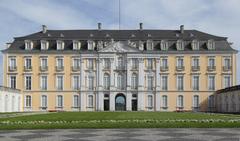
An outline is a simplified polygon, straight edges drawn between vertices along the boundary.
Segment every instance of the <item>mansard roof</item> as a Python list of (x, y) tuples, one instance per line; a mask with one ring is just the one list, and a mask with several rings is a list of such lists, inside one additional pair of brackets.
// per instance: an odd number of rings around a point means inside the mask
[[(77, 53), (72, 49), (73, 44), (73, 40), (77, 40), (81, 41), (81, 50), (76, 52), (88, 53), (93, 52), (91, 53), (97, 52), (96, 50), (90, 51), (87, 48), (87, 40), (100, 41), (109, 41), (113, 40), (117, 42), (118, 41), (133, 41), (137, 42), (142, 41), (146, 43), (147, 40), (150, 40), (154, 42), (154, 46), (153, 50), (144, 50), (139, 52), (148, 53), (218, 53), (216, 52), (225, 53), (236, 53), (237, 51), (232, 48), (227, 40), (227, 38), (213, 35), (195, 30), (184, 30), (184, 33), (182, 33), (178, 30), (150, 30), (146, 29), (132, 30), (105, 30), (99, 29), (101, 30), (95, 29), (97, 30), (47, 30), (45, 34), (42, 31), (28, 35), (14, 38), (13, 44), (11, 43), (10, 47), (2, 51), (4, 54), (5, 52), (12, 53), (39, 53), (43, 52), (54, 53), (60, 52), (63, 53), (63, 51), (56, 51), (56, 40), (63, 40), (65, 44), (64, 53), (68, 52), (71, 53)], [(179, 39), (185, 41), (185, 46), (183, 51), (178, 51), (176, 48), (176, 43)], [(207, 49), (206, 44), (208, 40), (213, 40), (215, 43), (216, 49), (211, 51)], [(167, 51), (162, 51), (160, 48), (160, 42), (163, 40), (169, 41), (168, 42), (169, 47)], [(199, 41), (199, 45), (200, 49), (197, 51), (191, 50), (191, 42), (195, 40)], [(29, 40), (33, 42), (34, 45), (32, 50), (25, 50), (25, 40)], [(49, 42), (49, 46), (48, 50), (41, 50), (41, 40), (46, 40)]]

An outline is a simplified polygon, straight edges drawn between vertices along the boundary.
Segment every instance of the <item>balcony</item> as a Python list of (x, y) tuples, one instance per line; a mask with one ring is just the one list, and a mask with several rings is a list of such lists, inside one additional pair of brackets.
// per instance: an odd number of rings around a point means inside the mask
[(176, 71), (184, 71), (185, 69), (185, 67), (183, 66), (176, 66)]
[(72, 70), (73, 72), (80, 71), (80, 66), (72, 66)]
[(223, 66), (222, 69), (224, 72), (231, 71), (232, 70), (232, 66)]
[(9, 66), (8, 69), (10, 72), (17, 71), (17, 66)]
[(126, 69), (126, 67), (124, 66), (116, 66), (116, 70), (119, 71), (125, 71)]
[(60, 72), (58, 71), (63, 71), (64, 69), (64, 67), (62, 66), (57, 66), (55, 67), (56, 71)]
[(169, 67), (167, 66), (161, 66), (160, 69), (160, 71), (164, 72), (169, 70)]
[(194, 71), (199, 71), (200, 70), (200, 66), (192, 66), (191, 70)]
[(32, 66), (24, 66), (24, 71), (32, 71)]
[(207, 69), (207, 71), (215, 71), (216, 70), (216, 66), (208, 66)]
[(40, 71), (48, 71), (48, 66), (41, 66), (39, 67)]
[(154, 71), (154, 67), (152, 66), (147, 66), (145, 70), (148, 71)]

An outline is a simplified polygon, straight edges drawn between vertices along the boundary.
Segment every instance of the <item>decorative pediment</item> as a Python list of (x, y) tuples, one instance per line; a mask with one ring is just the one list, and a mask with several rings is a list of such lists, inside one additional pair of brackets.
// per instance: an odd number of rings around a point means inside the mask
[(114, 41), (112, 42), (106, 47), (98, 51), (101, 52), (114, 52), (118, 53), (129, 52), (139, 52), (139, 50), (130, 46), (129, 46), (128, 42), (124, 41), (120, 41), (114, 42)]

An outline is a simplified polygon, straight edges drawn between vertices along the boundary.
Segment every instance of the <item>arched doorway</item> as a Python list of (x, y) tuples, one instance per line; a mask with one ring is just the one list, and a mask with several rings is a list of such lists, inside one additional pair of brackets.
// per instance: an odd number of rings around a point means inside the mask
[(118, 111), (126, 111), (126, 99), (125, 95), (121, 94), (117, 94), (115, 98), (115, 110)]

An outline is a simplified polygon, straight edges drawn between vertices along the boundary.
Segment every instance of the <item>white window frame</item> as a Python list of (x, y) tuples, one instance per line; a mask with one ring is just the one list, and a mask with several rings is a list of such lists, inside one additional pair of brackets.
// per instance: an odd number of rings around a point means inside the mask
[(80, 50), (81, 48), (81, 42), (77, 40), (73, 40), (73, 50)]
[[(177, 107), (180, 108), (184, 108), (184, 96), (182, 95), (178, 95), (177, 98)], [(179, 98), (182, 97), (182, 99)], [(182, 101), (181, 102), (181, 100), (182, 100)]]
[[(168, 106), (168, 96), (167, 95), (163, 95), (162, 98), (162, 106), (163, 108), (167, 108)], [(164, 99), (165, 98), (167, 99)], [(164, 101), (165, 100), (167, 101)]]
[(49, 46), (49, 45), (48, 41), (44, 40), (41, 40), (41, 50), (48, 50)]
[(29, 40), (25, 40), (25, 50), (32, 50), (33, 46), (33, 42)]
[[(56, 90), (64, 90), (64, 76), (62, 75), (56, 75)], [(59, 86), (58, 81), (58, 77), (62, 77), (62, 88), (61, 89), (57, 86)]]
[[(17, 76), (15, 75), (9, 75), (9, 80), (8, 87), (16, 89), (17, 87)], [(14, 77), (15, 77), (15, 86), (14, 84), (15, 88), (13, 87), (12, 86), (12, 82), (11, 78)]]
[[(44, 94), (42, 95), (41, 96), (41, 107), (43, 108), (47, 108), (48, 106), (48, 96)], [(43, 99), (44, 95), (46, 98), (46, 105), (43, 105)], [(44, 101), (44, 103), (45, 103), (45, 102)]]
[[(166, 91), (168, 90), (168, 75), (161, 75), (160, 79), (161, 77), (161, 90)], [(164, 79), (162, 78), (166, 77), (166, 88), (165, 90), (164, 83)]]
[(148, 95), (147, 98), (147, 102), (148, 108), (153, 108), (154, 104), (154, 99), (153, 95)]
[[(184, 75), (177, 75), (177, 76), (176, 79), (177, 77), (176, 83), (177, 81), (176, 87), (177, 85), (177, 90), (180, 91), (184, 91), (184, 82), (185, 84), (184, 79)], [(182, 87), (180, 87), (181, 85), (179, 83), (179, 78), (182, 77), (182, 84), (183, 82)]]
[[(63, 108), (64, 106), (64, 96), (62, 95), (57, 95), (56, 98), (56, 107), (59, 108)], [(62, 98), (62, 103), (61, 101), (62, 105), (59, 105), (59, 103), (58, 99), (59, 101), (58, 97), (61, 96)]]
[[(192, 78), (192, 90), (197, 91), (199, 91), (200, 87), (200, 82), (199, 84), (200, 80), (200, 76), (198, 75), (193, 75)], [(197, 77), (198, 77), (198, 81), (197, 84), (199, 85), (195, 86), (195, 83), (194, 78)]]
[[(25, 90), (32, 90), (32, 76), (30, 75), (25, 75), (24, 78), (24, 85), (25, 83), (24, 87), (25, 85)], [(27, 77), (30, 77), (31, 78), (31, 82), (30, 89), (27, 88)]]
[[(75, 108), (80, 108), (80, 95), (76, 94), (74, 94), (73, 97), (72, 107)], [(76, 95), (77, 97), (77, 104), (74, 102), (76, 102), (75, 99)]]
[[(193, 106), (192, 104), (193, 108), (199, 108), (200, 106), (200, 96), (198, 95), (193, 95)], [(197, 101), (198, 100), (197, 102), (199, 103), (195, 103), (196, 101), (195, 102), (195, 97), (198, 97)]]
[[(25, 95), (24, 98), (24, 107), (29, 108), (33, 107), (32, 106), (32, 96), (30, 95)], [(29, 100), (29, 99), (27, 99), (28, 96), (29, 98), (30, 96), (30, 102), (26, 100), (28, 100)]]
[[(80, 84), (80, 80), (81, 82), (80, 77), (80, 75), (72, 75), (72, 89), (75, 90), (79, 90), (81, 85)], [(76, 76), (78, 80), (77, 81), (78, 84), (75, 84), (75, 78)]]
[(64, 50), (64, 45), (65, 45), (64, 41), (60, 40), (58, 40), (56, 41), (57, 45), (57, 50)]
[[(215, 75), (208, 75), (208, 90), (213, 91), (216, 89), (216, 79)], [(214, 82), (213, 80), (214, 86), (213, 84), (213, 89), (211, 89), (210, 82), (211, 84), (210, 80), (210, 77), (214, 77)]]
[[(88, 107), (89, 108), (93, 108), (94, 106), (94, 96), (91, 94), (89, 94), (88, 97), (88, 102), (87, 100), (88, 104), (87, 103)], [(90, 102), (90, 100), (91, 100), (91, 101)]]
[[(232, 80), (231, 75), (223, 75), (223, 88), (231, 87), (232, 85)], [(226, 79), (227, 78), (229, 78), (229, 86), (227, 86)]]
[[(48, 88), (48, 76), (46, 75), (40, 75), (40, 89), (43, 90), (47, 90)], [(46, 82), (46, 86), (44, 86), (45, 84), (43, 84), (43, 77), (46, 77)], [(47, 88), (44, 88), (45, 87)]]

